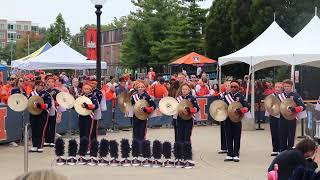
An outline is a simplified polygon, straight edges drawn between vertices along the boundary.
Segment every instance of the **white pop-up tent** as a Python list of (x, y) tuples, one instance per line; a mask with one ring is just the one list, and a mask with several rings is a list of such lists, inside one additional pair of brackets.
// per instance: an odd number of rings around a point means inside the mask
[[(96, 61), (87, 60), (86, 57), (76, 51), (70, 47), (62, 41), (61, 41), (53, 47), (47, 51), (41, 54), (35, 58), (29, 61), (24, 63), (19, 66), (19, 69), (31, 70), (44, 69), (42, 70), (49, 69), (73, 69), (77, 70), (92, 69), (96, 69)], [(101, 62), (101, 67), (102, 69), (106, 69), (106, 64), (105, 62)]]
[(221, 66), (231, 64), (240, 63), (242, 62), (250, 65), (249, 73), (250, 72), (252, 73), (251, 82), (252, 91), (251, 92), (251, 113), (254, 118), (254, 72), (258, 70), (270, 67), (285, 65), (292, 65), (292, 48), (291, 44), (292, 42), (292, 38), (274, 21), (263, 33), (252, 42), (243, 48), (231, 54), (226, 56), (220, 57), (218, 62), (220, 67), (219, 70), (219, 82), (221, 82)]
[(320, 68), (320, 44), (319, 46), (320, 40), (320, 20), (319, 18), (316, 14), (310, 21), (293, 39), (293, 50), (294, 65), (303, 65), (316, 67)]

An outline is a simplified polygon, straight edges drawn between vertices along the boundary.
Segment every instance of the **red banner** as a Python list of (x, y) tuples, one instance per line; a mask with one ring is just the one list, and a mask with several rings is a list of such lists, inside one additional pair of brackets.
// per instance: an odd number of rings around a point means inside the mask
[(96, 28), (89, 27), (87, 30), (86, 37), (86, 49), (87, 59), (91, 60), (95, 60), (97, 59), (96, 52), (97, 37)]
[(5, 123), (6, 125), (5, 121), (7, 116), (7, 108), (5, 107), (1, 108), (0, 109), (0, 140), (3, 141), (1, 140), (6, 140), (7, 138), (7, 133), (5, 127)]

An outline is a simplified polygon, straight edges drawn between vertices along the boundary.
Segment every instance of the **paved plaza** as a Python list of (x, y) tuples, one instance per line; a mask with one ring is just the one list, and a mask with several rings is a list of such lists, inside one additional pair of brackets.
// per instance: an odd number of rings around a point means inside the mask
[[(46, 148), (44, 153), (40, 154), (29, 154), (29, 170), (44, 169), (52, 168), (67, 176), (72, 180), (98, 180), (108, 179), (125, 180), (129, 179), (134, 180), (174, 180), (178, 179), (189, 180), (204, 180), (208, 179), (225, 180), (262, 180), (266, 179), (266, 170), (273, 158), (270, 157), (271, 147), (271, 143), (270, 132), (267, 124), (265, 124), (266, 131), (242, 131), (240, 163), (230, 162), (224, 162), (225, 155), (219, 155), (218, 152), (220, 145), (220, 130), (219, 126), (209, 126), (195, 127), (193, 133), (192, 138), (194, 158), (197, 164), (195, 169), (156, 168), (126, 167), (108, 167), (70, 166), (56, 166), (54, 163), (54, 150)], [(0, 147), (0, 157), (1, 161), (0, 166), (1, 180), (11, 180), (23, 172), (23, 147), (9, 147), (4, 145)], [(166, 140), (173, 141), (173, 129), (162, 128), (164, 129), (148, 129), (147, 138), (151, 140), (159, 139), (163, 141)], [(120, 141), (123, 137), (130, 139), (132, 131), (121, 131), (118, 133), (110, 133), (105, 137), (110, 140), (115, 139)], [(301, 133), (297, 130), (297, 134)]]

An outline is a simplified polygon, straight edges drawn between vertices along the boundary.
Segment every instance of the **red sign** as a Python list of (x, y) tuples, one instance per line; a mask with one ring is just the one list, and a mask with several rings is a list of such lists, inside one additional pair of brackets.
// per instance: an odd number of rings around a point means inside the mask
[(208, 114), (206, 112), (206, 108), (205, 108), (207, 104), (207, 100), (209, 99), (205, 98), (197, 98), (197, 100), (200, 110), (199, 109), (200, 116), (198, 120), (203, 121), (208, 120)]
[(96, 52), (97, 35), (97, 33), (96, 28), (92, 28), (90, 26), (87, 30), (86, 37), (86, 49), (87, 59), (91, 60), (95, 60), (97, 59)]
[(7, 115), (7, 108), (5, 107), (1, 108), (0, 109), (0, 138), (1, 142), (3, 140), (7, 140), (7, 134), (5, 126), (5, 122)]

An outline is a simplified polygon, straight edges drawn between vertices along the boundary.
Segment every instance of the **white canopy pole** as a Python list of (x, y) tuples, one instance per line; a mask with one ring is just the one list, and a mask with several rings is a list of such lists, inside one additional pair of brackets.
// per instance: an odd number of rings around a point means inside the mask
[(295, 65), (292, 65), (291, 68), (291, 80), (293, 83), (293, 90), (295, 90), (295, 80), (294, 76), (295, 70)]
[(255, 103), (255, 75), (254, 77), (255, 73), (254, 70), (255, 72), (254, 66), (252, 66), (251, 69), (252, 72), (251, 77), (252, 81), (251, 79), (251, 110), (252, 118), (255, 119), (255, 111), (254, 107)]
[(219, 78), (218, 76), (219, 80), (218, 78), (219, 84), (219, 92), (221, 92), (222, 79), (221, 74), (222, 74), (221, 70), (222, 66), (218, 66), (219, 74), (218, 73)]

